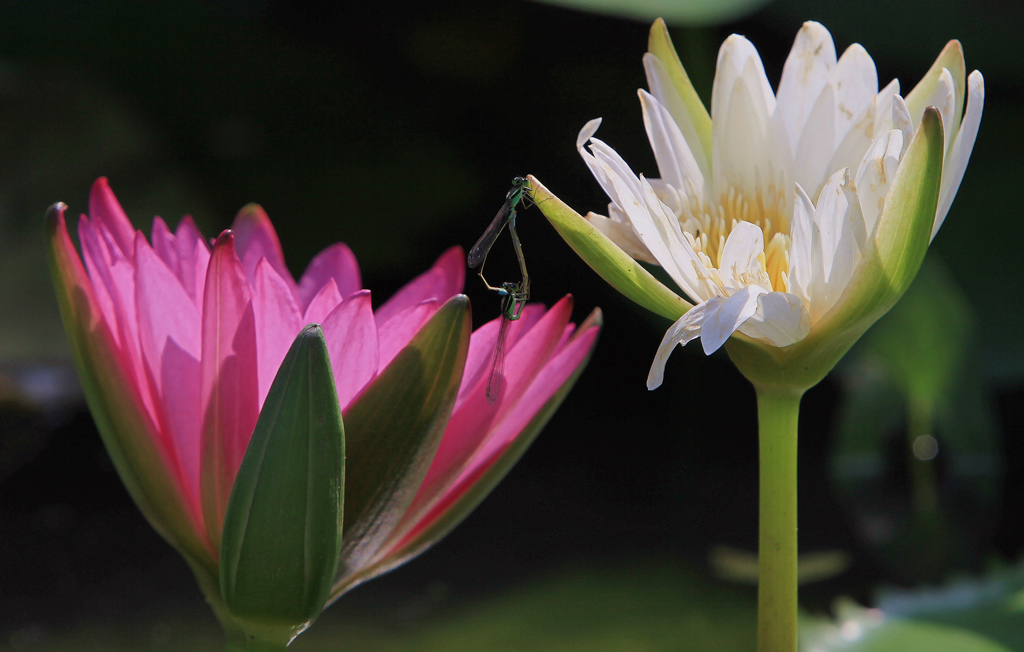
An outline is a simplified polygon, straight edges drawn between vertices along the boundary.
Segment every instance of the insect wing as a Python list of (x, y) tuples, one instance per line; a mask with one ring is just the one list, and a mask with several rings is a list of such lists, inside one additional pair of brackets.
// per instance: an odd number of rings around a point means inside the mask
[(512, 211), (512, 205), (506, 200), (490, 224), (469, 252), (467, 259), (468, 268), (475, 269), (481, 265), (507, 222)]

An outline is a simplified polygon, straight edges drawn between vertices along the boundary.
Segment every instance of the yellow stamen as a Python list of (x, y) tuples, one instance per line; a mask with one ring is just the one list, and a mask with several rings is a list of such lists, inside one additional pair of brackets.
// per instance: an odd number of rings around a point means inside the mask
[[(706, 204), (698, 205), (692, 199), (682, 202), (681, 211), (678, 217), (683, 231), (691, 236), (691, 244), (707, 267), (715, 270), (719, 267), (725, 243), (732, 230), (739, 221), (751, 222), (762, 229), (765, 245), (764, 253), (759, 259), (773, 291), (789, 292), (788, 272), (790, 239), (788, 235), (788, 219), (783, 198), (774, 188), (774, 184), (763, 194), (759, 189), (752, 202), (730, 185), (727, 191), (723, 192), (717, 205)], [(709, 277), (717, 278), (719, 274), (710, 274)]]

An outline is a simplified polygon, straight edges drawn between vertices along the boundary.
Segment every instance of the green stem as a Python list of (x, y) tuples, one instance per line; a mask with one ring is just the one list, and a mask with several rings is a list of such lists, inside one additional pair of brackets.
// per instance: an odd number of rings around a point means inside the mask
[(797, 434), (799, 407), (802, 391), (787, 390), (776, 386), (758, 386), (757, 394), (760, 452), (760, 507), (758, 617), (758, 652), (797, 652)]
[(200, 589), (223, 629), (225, 636), (225, 643), (227, 652), (245, 652), (247, 648), (247, 638), (241, 627), (231, 616), (221, 597), (219, 583), (215, 568), (210, 568), (197, 561), (190, 556), (183, 553), (183, 557), (193, 571)]

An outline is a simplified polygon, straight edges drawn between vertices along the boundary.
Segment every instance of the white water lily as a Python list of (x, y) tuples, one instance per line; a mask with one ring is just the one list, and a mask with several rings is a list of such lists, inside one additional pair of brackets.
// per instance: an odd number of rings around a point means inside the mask
[(737, 331), (761, 346), (784, 348), (802, 341), (840, 310), (856, 284), (865, 282), (867, 261), (892, 260), (892, 242), (880, 242), (879, 219), (891, 198), (890, 188), (929, 106), (935, 106), (942, 121), (941, 176), (930, 236), (935, 237), (963, 178), (981, 118), (984, 92), (983, 77), (975, 70), (966, 79), (961, 44), (951, 40), (919, 85), (904, 99), (895, 79), (879, 91), (874, 63), (863, 47), (854, 43), (838, 59), (830, 33), (819, 23), (807, 22), (801, 28), (786, 62), (777, 94), (772, 91), (756, 49), (743, 36), (731, 35), (720, 48), (709, 117), (669, 45), (643, 57), (650, 92), (639, 90), (645, 126), (662, 178), (638, 176), (611, 147), (594, 137), (600, 118), (585, 124), (576, 143), (581, 155), (611, 199), (608, 218), (590, 213), (586, 219), (634, 259), (659, 264), (695, 305), (667, 330), (647, 379), (650, 390), (661, 384), (665, 364), (674, 347), (700, 337), (705, 353), (713, 353)]

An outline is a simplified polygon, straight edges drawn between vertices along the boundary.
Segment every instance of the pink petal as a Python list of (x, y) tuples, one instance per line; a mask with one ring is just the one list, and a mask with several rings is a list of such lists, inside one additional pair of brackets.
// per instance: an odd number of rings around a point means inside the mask
[(169, 229), (163, 219), (155, 216), (151, 233), (152, 249), (171, 271), (177, 273), (178, 263), (179, 256), (175, 246), (175, 236)]
[(483, 374), (489, 373), (496, 341), (501, 321), (500, 317), (488, 322), (472, 333), (469, 346), (461, 384), (456, 402), (455, 409), (471, 395), (472, 391), (480, 381)]
[(130, 259), (133, 255), (135, 230), (123, 209), (111, 190), (106, 177), (100, 177), (94, 183), (91, 189), (89, 199), (89, 214), (96, 225), (109, 232), (124, 258)]
[(365, 290), (352, 295), (323, 320), (323, 329), (331, 363), (340, 405), (343, 411), (366, 385), (377, 375), (379, 348), (376, 325), (373, 316), (370, 291)]
[(138, 310), (140, 344), (152, 383), (159, 398), (158, 417), (163, 436), (169, 439), (168, 446), (174, 453), (175, 468), (187, 493), (189, 507), (197, 517), (201, 514), (199, 494), (199, 459), (201, 418), (200, 389), (195, 380), (199, 377), (201, 348), (199, 311), (174, 275), (150, 247), (142, 235), (138, 234), (136, 240), (136, 294)]
[(379, 327), (400, 312), (433, 298), (439, 306), (463, 289), (465, 277), (465, 261), (460, 247), (453, 247), (444, 253), (427, 272), (423, 273), (405, 286), (374, 312)]
[(318, 323), (322, 323), (326, 316), (338, 306), (342, 301), (342, 296), (333, 278), (330, 278), (320, 289), (308, 304), (302, 319), (303, 324)]
[[(113, 457), (122, 461), (117, 470), (148, 517), (174, 542), (201, 555), (203, 534), (201, 515), (188, 509), (187, 491), (178, 472), (174, 471), (173, 452), (153, 421), (149, 419), (137, 386), (131, 378), (131, 364), (118, 346), (96, 300), (93, 281), (88, 276), (67, 232), (62, 206), (48, 215), (47, 226), (55, 285), (76, 359), (82, 366), (82, 380), (92, 407), (103, 415), (102, 433)], [(174, 491), (173, 495), (166, 494), (169, 487)]]
[(202, 318), (201, 388), (204, 410), (201, 458), (201, 490), (207, 534), (214, 549), (219, 548), (221, 524), (233, 482), (259, 413), (255, 321), (246, 274), (235, 252), (231, 231), (226, 231), (216, 240), (208, 269)]
[(188, 240), (182, 241), (181, 230), (179, 226), (178, 244), (180, 248), (190, 247), (187, 254), (183, 254), (181, 260), (182, 269), (181, 278), (183, 286), (187, 289), (194, 288), (190, 293), (197, 306), (202, 306), (206, 275), (211, 253), (209, 248), (201, 236), (192, 240), (189, 247)]
[(383, 370), (407, 344), (438, 308), (440, 304), (435, 300), (427, 300), (419, 304), (408, 307), (403, 311), (382, 324), (379, 319), (375, 319), (377, 326), (379, 349), (379, 357), (378, 368)]
[[(502, 319), (500, 317), (487, 323), (472, 334), (463, 376), (455, 406), (455, 410), (468, 399), (482, 377), (486, 375), (488, 379), (491, 371), (496, 340)], [(528, 304), (524, 309), (518, 324), (512, 324), (506, 335), (506, 347), (511, 348), (517, 340), (520, 334), (528, 331), (546, 312), (542, 304)]]
[[(483, 442), (493, 421), (517, 405), (518, 399), (550, 357), (563, 332), (572, 310), (572, 298), (567, 296), (550, 310), (510, 348), (505, 364), (504, 385), (499, 402), (491, 406), (486, 399), (486, 386), (490, 379), (489, 371), (478, 379), (467, 400), (455, 409), (436, 454), (426, 475), (413, 506), (422, 501), (428, 501), (450, 483)], [(526, 319), (525, 313), (523, 318), (511, 323), (512, 328), (520, 329), (519, 322)]]
[(285, 264), (283, 252), (276, 232), (269, 218), (263, 209), (258, 204), (249, 204), (241, 209), (230, 227), (235, 237), (235, 249), (248, 278), (252, 282), (256, 267), (261, 258), (266, 258), (280, 276), (288, 282), (290, 287), (294, 289), (294, 281)]
[(268, 261), (264, 257), (256, 268), (252, 299), (253, 312), (255, 320), (256, 348), (258, 359), (258, 399), (261, 409), (270, 387), (287, 352), (303, 325), (290, 288)]
[(205, 282), (206, 267), (209, 260), (209, 249), (202, 235), (195, 226), (191, 218), (187, 216), (180, 221), (175, 234), (171, 234), (164, 221), (160, 217), (155, 218), (152, 234), (153, 249), (161, 259), (179, 280), (186, 293), (191, 297), (196, 306), (202, 306), (202, 289)]
[(87, 216), (83, 215), (79, 218), (78, 235), (82, 250), (82, 258), (86, 269), (90, 270), (88, 276), (99, 312), (108, 326), (115, 343), (120, 348), (122, 344), (120, 321), (114, 305), (114, 299), (108, 287), (106, 279), (109, 279), (109, 275), (105, 275), (102, 270), (111, 264), (111, 256)]
[[(600, 329), (592, 327), (583, 332), (577, 333), (566, 348), (556, 354), (548, 361), (519, 398), (514, 409), (507, 412), (502, 423), (490, 434), (461, 475), (456, 485), (461, 484), (478, 469), (490, 466), (497, 458), (515, 439), (547, 401), (559, 389), (586, 358), (594, 343)], [(448, 494), (465, 490), (457, 487), (448, 490)]]
[(547, 361), (542, 370), (520, 398), (516, 409), (507, 413), (505, 419), (494, 429), (486, 435), (486, 439), (455, 479), (446, 486), (437, 488), (432, 500), (426, 500), (426, 481), (414, 503), (417, 510), (410, 509), (405, 518), (416, 518), (417, 522), (388, 554), (393, 555), (410, 543), (461, 498), (500, 457), (522, 432), (545, 404), (571, 376), (588, 355), (599, 332), (599, 328), (591, 327), (582, 332), (578, 332), (565, 348)]
[(299, 305), (304, 309), (329, 279), (333, 279), (342, 297), (348, 297), (362, 288), (360, 273), (357, 261), (351, 249), (343, 243), (337, 243), (320, 252), (309, 264), (299, 283), (298, 291)]
[(156, 400), (146, 375), (139, 346), (135, 286), (134, 251), (127, 258), (115, 242), (111, 233), (82, 217), (79, 226), (83, 257), (95, 290), (97, 301), (112, 332), (128, 366), (126, 370), (135, 386), (140, 392), (142, 401), (150, 417), (156, 419)]

